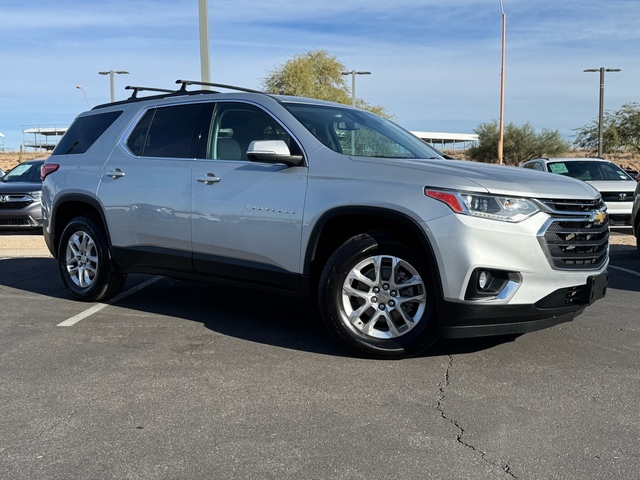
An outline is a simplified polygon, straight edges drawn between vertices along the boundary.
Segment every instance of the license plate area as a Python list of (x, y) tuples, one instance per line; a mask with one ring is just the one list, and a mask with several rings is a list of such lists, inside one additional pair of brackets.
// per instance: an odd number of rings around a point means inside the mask
[(583, 294), (580, 303), (589, 305), (598, 300), (605, 297), (608, 283), (608, 271), (602, 274), (588, 277), (586, 287), (583, 291)]

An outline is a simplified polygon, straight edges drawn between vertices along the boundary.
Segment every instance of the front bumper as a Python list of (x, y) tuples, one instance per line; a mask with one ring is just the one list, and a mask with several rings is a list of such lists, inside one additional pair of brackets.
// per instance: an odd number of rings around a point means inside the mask
[(542, 329), (573, 320), (578, 315), (582, 313), (585, 307), (606, 295), (608, 279), (608, 272), (588, 277), (587, 283), (578, 286), (558, 289), (532, 305), (488, 305), (484, 303), (471, 303), (453, 302), (441, 299), (438, 308), (441, 335), (448, 338), (461, 338), (525, 333)]
[(35, 228), (41, 228), (43, 224), (40, 206), (36, 209), (4, 210), (0, 210), (0, 229), (12, 229)]

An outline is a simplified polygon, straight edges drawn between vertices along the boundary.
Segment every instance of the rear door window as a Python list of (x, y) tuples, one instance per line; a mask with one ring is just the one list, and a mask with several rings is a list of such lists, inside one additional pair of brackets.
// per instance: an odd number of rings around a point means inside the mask
[(134, 155), (145, 157), (186, 158), (195, 158), (200, 137), (199, 131), (202, 125), (204, 104), (197, 103), (155, 108), (148, 111), (138, 123), (127, 140), (127, 146)]

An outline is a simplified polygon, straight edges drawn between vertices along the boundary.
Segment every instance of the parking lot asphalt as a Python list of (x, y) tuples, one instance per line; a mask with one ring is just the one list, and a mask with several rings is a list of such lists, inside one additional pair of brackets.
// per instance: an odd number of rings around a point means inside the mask
[(23, 235), (13, 256), (0, 234), (0, 478), (13, 479), (330, 479), (501, 479), (632, 479), (640, 469), (640, 418), (637, 405), (640, 394), (640, 332), (638, 312), (640, 261), (632, 245), (612, 245), (608, 294), (572, 322), (521, 336), (438, 342), (428, 355), (401, 361), (376, 361), (354, 358), (334, 344), (309, 306), (267, 294), (221, 289), (202, 284), (142, 275), (130, 275), (122, 298), (101, 305), (71, 301), (61, 284), (55, 260), (34, 241), (30, 248), (43, 255), (23, 255), (29, 235)]

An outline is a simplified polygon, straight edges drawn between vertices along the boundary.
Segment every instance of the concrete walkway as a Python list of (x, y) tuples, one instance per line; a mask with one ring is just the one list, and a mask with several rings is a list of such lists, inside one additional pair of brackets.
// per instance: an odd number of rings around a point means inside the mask
[(52, 257), (45, 243), (42, 235), (31, 235), (18, 232), (2, 232), (0, 235), (0, 258), (15, 257)]

